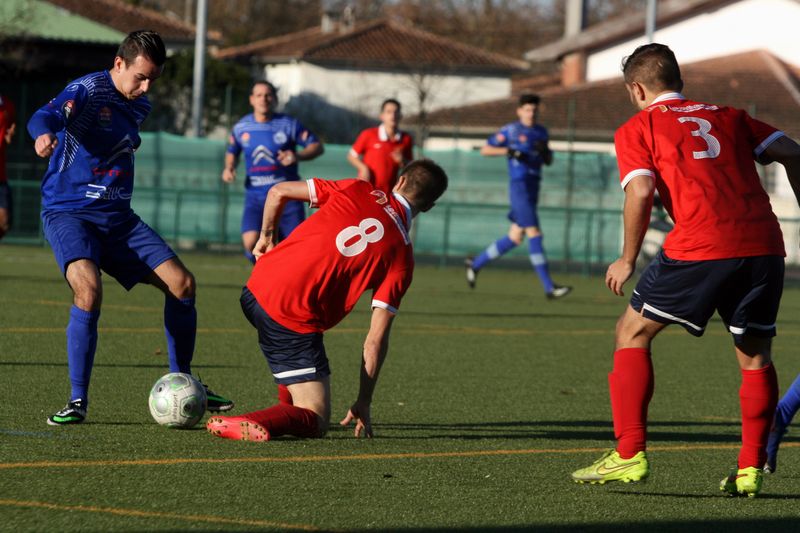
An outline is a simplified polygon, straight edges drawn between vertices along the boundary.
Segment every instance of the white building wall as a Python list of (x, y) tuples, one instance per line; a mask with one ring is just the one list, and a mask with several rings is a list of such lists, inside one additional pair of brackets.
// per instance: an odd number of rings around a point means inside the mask
[[(797, 32), (800, 25), (800, 3), (794, 0), (743, 0), (656, 30), (653, 41), (668, 45), (674, 51), (679, 62), (683, 64), (763, 48), (786, 62), (796, 65), (800, 60), (800, 37)], [(622, 58), (630, 54), (638, 46), (647, 43), (646, 37), (642, 36), (591, 54), (587, 60), (587, 82), (619, 77)]]
[(396, 98), (401, 102), (405, 115), (413, 115), (420, 111), (420, 88), (427, 93), (425, 104), (426, 111), (459, 106), (507, 97), (512, 93), (510, 77), (455, 75), (416, 77), (410, 74), (394, 72), (325, 68), (306, 63), (268, 65), (265, 69), (265, 77), (279, 87), (279, 98), (285, 102), (291, 97), (304, 93), (314, 93), (323, 98), (330, 104), (370, 116), (378, 113), (381, 102), (387, 98)]

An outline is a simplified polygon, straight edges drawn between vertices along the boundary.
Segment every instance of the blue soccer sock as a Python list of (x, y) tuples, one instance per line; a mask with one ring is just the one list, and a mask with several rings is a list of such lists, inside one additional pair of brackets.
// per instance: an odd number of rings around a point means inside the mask
[(252, 251), (246, 250), (244, 250), (244, 254), (247, 259), (251, 264), (255, 264), (256, 260), (255, 256), (252, 253)]
[(546, 293), (553, 292), (554, 285), (549, 273), (549, 268), (542, 244), (543, 239), (541, 235), (530, 238), (528, 242), (530, 261), (542, 284)]
[(800, 408), (800, 373), (790, 387), (779, 401), (776, 411), (776, 417), (783, 426), (789, 425), (795, 415)]
[(82, 398), (88, 406), (88, 389), (96, 350), (98, 334), (97, 330), (100, 311), (85, 311), (73, 305), (70, 310), (70, 319), (66, 329), (68, 363), (71, 391), (70, 401)]
[(168, 295), (165, 299), (164, 314), (164, 325), (169, 357), (170, 371), (175, 372), (191, 373), (191, 364), (195, 343), (197, 316), (194, 298), (177, 299)]
[(473, 270), (477, 271), (491, 261), (503, 255), (518, 245), (506, 235), (493, 243), (485, 250), (473, 260), (472, 266)]

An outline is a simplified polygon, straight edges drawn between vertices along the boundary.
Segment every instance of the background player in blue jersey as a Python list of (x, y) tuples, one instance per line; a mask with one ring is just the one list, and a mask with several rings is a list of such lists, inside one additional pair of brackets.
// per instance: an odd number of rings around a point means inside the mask
[[(47, 419), (50, 426), (84, 422), (89, 402), (88, 389), (97, 343), (97, 328), (102, 298), (101, 270), (115, 278), (127, 291), (140, 282), (154, 285), (165, 294), (164, 323), (171, 371), (190, 373), (196, 333), (195, 280), (163, 239), (137, 216), (130, 207), (134, 178), (134, 151), (140, 144), (139, 127), (152, 108), (145, 94), (162, 72), (166, 56), (164, 45), (159, 35), (150, 31), (136, 31), (128, 35), (120, 46), (111, 69), (90, 74), (73, 81), (57, 96), (33, 115), (28, 124), (28, 131), (35, 140), (35, 152), (41, 157), (50, 159), (42, 184), (42, 217), (45, 235), (54, 252), (56, 260), (73, 293), (73, 303), (66, 332), (71, 395), (66, 407)], [(228, 411), (234, 403), (208, 390), (208, 408), (212, 411)]]
[(491, 261), (501, 256), (523, 242), (523, 237), (528, 236), (530, 260), (543, 286), (548, 300), (565, 296), (571, 291), (571, 287), (555, 285), (550, 276), (548, 265), (542, 242), (543, 236), (540, 227), (537, 210), (542, 164), (551, 165), (552, 153), (548, 146), (548, 131), (536, 122), (540, 96), (532, 94), (522, 94), (519, 99), (517, 111), (519, 121), (507, 124), (488, 139), (487, 144), (480, 150), (483, 156), (504, 156), (508, 157), (510, 211), (508, 217), (512, 221), (508, 234), (494, 242), (483, 252), (473, 259), (468, 257), (465, 262), (467, 283), (474, 289), (478, 271)]
[(777, 455), (780, 444), (792, 420), (800, 408), (800, 373), (798, 375), (784, 395), (777, 404), (774, 421), (769, 436), (767, 447), (767, 459), (763, 470), (768, 473), (774, 473), (777, 468)]
[[(264, 206), (269, 189), (276, 183), (287, 181), (299, 181), (298, 161), (311, 160), (322, 154), (325, 148), (315, 135), (297, 120), (287, 115), (273, 112), (278, 103), (276, 88), (269, 82), (261, 80), (253, 84), (250, 97), (253, 113), (247, 115), (234, 125), (229, 141), (222, 178), (227, 183), (234, 182), (240, 153), (245, 153), (246, 178), (245, 183), (246, 193), (241, 228), (244, 253), (251, 262), (256, 262), (252, 252), (261, 231)], [(293, 200), (286, 205), (279, 224), (279, 239), (283, 239), (305, 219), (304, 204)], [(296, 151), (297, 146), (302, 146), (301, 151)]]

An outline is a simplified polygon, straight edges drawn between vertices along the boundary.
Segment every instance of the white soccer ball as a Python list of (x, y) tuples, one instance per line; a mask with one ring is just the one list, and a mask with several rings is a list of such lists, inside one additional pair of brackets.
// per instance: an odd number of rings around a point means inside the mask
[(150, 392), (149, 401), (150, 413), (158, 424), (173, 428), (189, 428), (195, 425), (204, 415), (207, 405), (207, 396), (204, 386), (189, 374), (176, 372), (164, 375), (155, 383)]

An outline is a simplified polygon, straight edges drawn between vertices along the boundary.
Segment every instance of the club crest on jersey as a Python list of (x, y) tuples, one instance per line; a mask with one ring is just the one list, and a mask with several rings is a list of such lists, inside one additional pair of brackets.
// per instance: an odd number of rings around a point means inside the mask
[(276, 144), (281, 145), (285, 143), (288, 139), (285, 133), (281, 131), (277, 131), (273, 136), (273, 140)]
[(248, 146), (250, 138), (250, 136), (249, 132), (244, 132), (241, 136), (241, 142), (243, 146)]
[(506, 138), (504, 134), (500, 133), (497, 133), (495, 136), (496, 141), (500, 143), (504, 142)]
[(522, 143), (526, 143), (528, 139), (526, 135), (525, 134), (521, 134), (518, 136), (518, 140)]
[(105, 106), (100, 109), (98, 113), (98, 122), (101, 127), (107, 128), (111, 126), (112, 120), (112, 112), (109, 107)]
[(370, 194), (374, 196), (376, 196), (376, 202), (380, 205), (387, 204), (388, 200), (386, 193), (380, 190), (373, 190)]
[(68, 100), (63, 103), (61, 110), (64, 117), (67, 121), (69, 119), (72, 112), (74, 108), (74, 100)]

